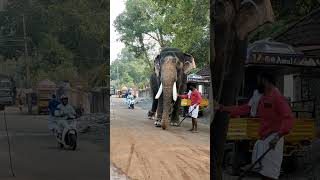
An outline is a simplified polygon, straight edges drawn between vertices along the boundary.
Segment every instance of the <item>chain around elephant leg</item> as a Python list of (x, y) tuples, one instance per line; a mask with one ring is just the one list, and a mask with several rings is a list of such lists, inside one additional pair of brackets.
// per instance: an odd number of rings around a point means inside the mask
[(161, 118), (157, 117), (156, 121), (154, 123), (155, 127), (161, 127)]
[(170, 120), (171, 118), (170, 125), (173, 126), (178, 126), (180, 120), (179, 116), (179, 112), (174, 110), (173, 111), (171, 115), (171, 116)]
[(179, 117), (172, 117), (171, 120), (170, 125), (173, 126), (178, 126), (179, 122)]

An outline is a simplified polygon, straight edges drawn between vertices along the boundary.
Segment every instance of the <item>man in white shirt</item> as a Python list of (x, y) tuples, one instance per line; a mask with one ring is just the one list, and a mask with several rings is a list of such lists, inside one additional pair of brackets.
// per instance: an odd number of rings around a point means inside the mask
[(249, 106), (251, 107), (250, 112), (250, 116), (252, 117), (256, 117), (258, 107), (260, 98), (261, 98), (262, 94), (256, 89), (256, 91), (255, 89), (253, 95), (250, 99), (248, 103)]
[(67, 128), (68, 124), (65, 120), (71, 119), (75, 119), (76, 117), (76, 113), (74, 109), (68, 102), (68, 97), (63, 95), (60, 99), (61, 99), (61, 104), (58, 105), (54, 113), (57, 118), (59, 129), (58, 128), (58, 133), (62, 133), (62, 131), (66, 126)]

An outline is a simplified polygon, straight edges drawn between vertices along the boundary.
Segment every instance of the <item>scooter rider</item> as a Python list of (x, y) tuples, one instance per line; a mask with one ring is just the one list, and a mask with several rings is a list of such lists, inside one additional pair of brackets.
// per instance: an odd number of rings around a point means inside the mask
[(57, 99), (55, 93), (54, 95), (53, 93), (52, 98), (49, 102), (48, 108), (49, 112), (48, 125), (49, 130), (54, 133), (54, 131), (56, 131), (58, 129), (57, 124), (56, 117), (54, 115), (55, 111), (57, 107), (60, 103)]
[(127, 103), (130, 109), (131, 102), (132, 104), (134, 100), (134, 97), (131, 92), (131, 90), (128, 94), (126, 101), (127, 99)]
[(58, 121), (58, 127), (59, 125), (58, 133), (61, 134), (64, 128), (68, 126), (68, 124), (66, 120), (71, 119), (75, 119), (76, 117), (76, 113), (74, 109), (68, 102), (68, 97), (64, 95), (63, 94), (60, 98), (61, 102), (62, 103), (58, 105), (55, 111), (54, 115), (59, 118)]

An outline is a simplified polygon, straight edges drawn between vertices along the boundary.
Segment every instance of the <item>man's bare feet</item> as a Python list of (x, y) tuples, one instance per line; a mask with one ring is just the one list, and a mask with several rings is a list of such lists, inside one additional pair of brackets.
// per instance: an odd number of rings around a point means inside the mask
[(192, 133), (198, 133), (198, 131), (197, 130), (193, 130)]

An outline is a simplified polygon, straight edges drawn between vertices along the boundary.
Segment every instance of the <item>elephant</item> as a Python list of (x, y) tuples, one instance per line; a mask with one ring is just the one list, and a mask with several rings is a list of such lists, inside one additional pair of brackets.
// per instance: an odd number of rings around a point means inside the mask
[(194, 59), (192, 55), (184, 53), (179, 49), (175, 48), (163, 48), (160, 53), (155, 59), (155, 74), (154, 78), (152, 82), (157, 82), (157, 85), (153, 85), (153, 87), (158, 87), (158, 89), (154, 99), (158, 101), (157, 108), (157, 121), (161, 122), (161, 126), (164, 130), (167, 128), (169, 119), (170, 117), (173, 124), (177, 124), (179, 121), (179, 107), (182, 100), (178, 98), (178, 94), (183, 94), (186, 88), (187, 80), (187, 75), (190, 71), (196, 67)]

